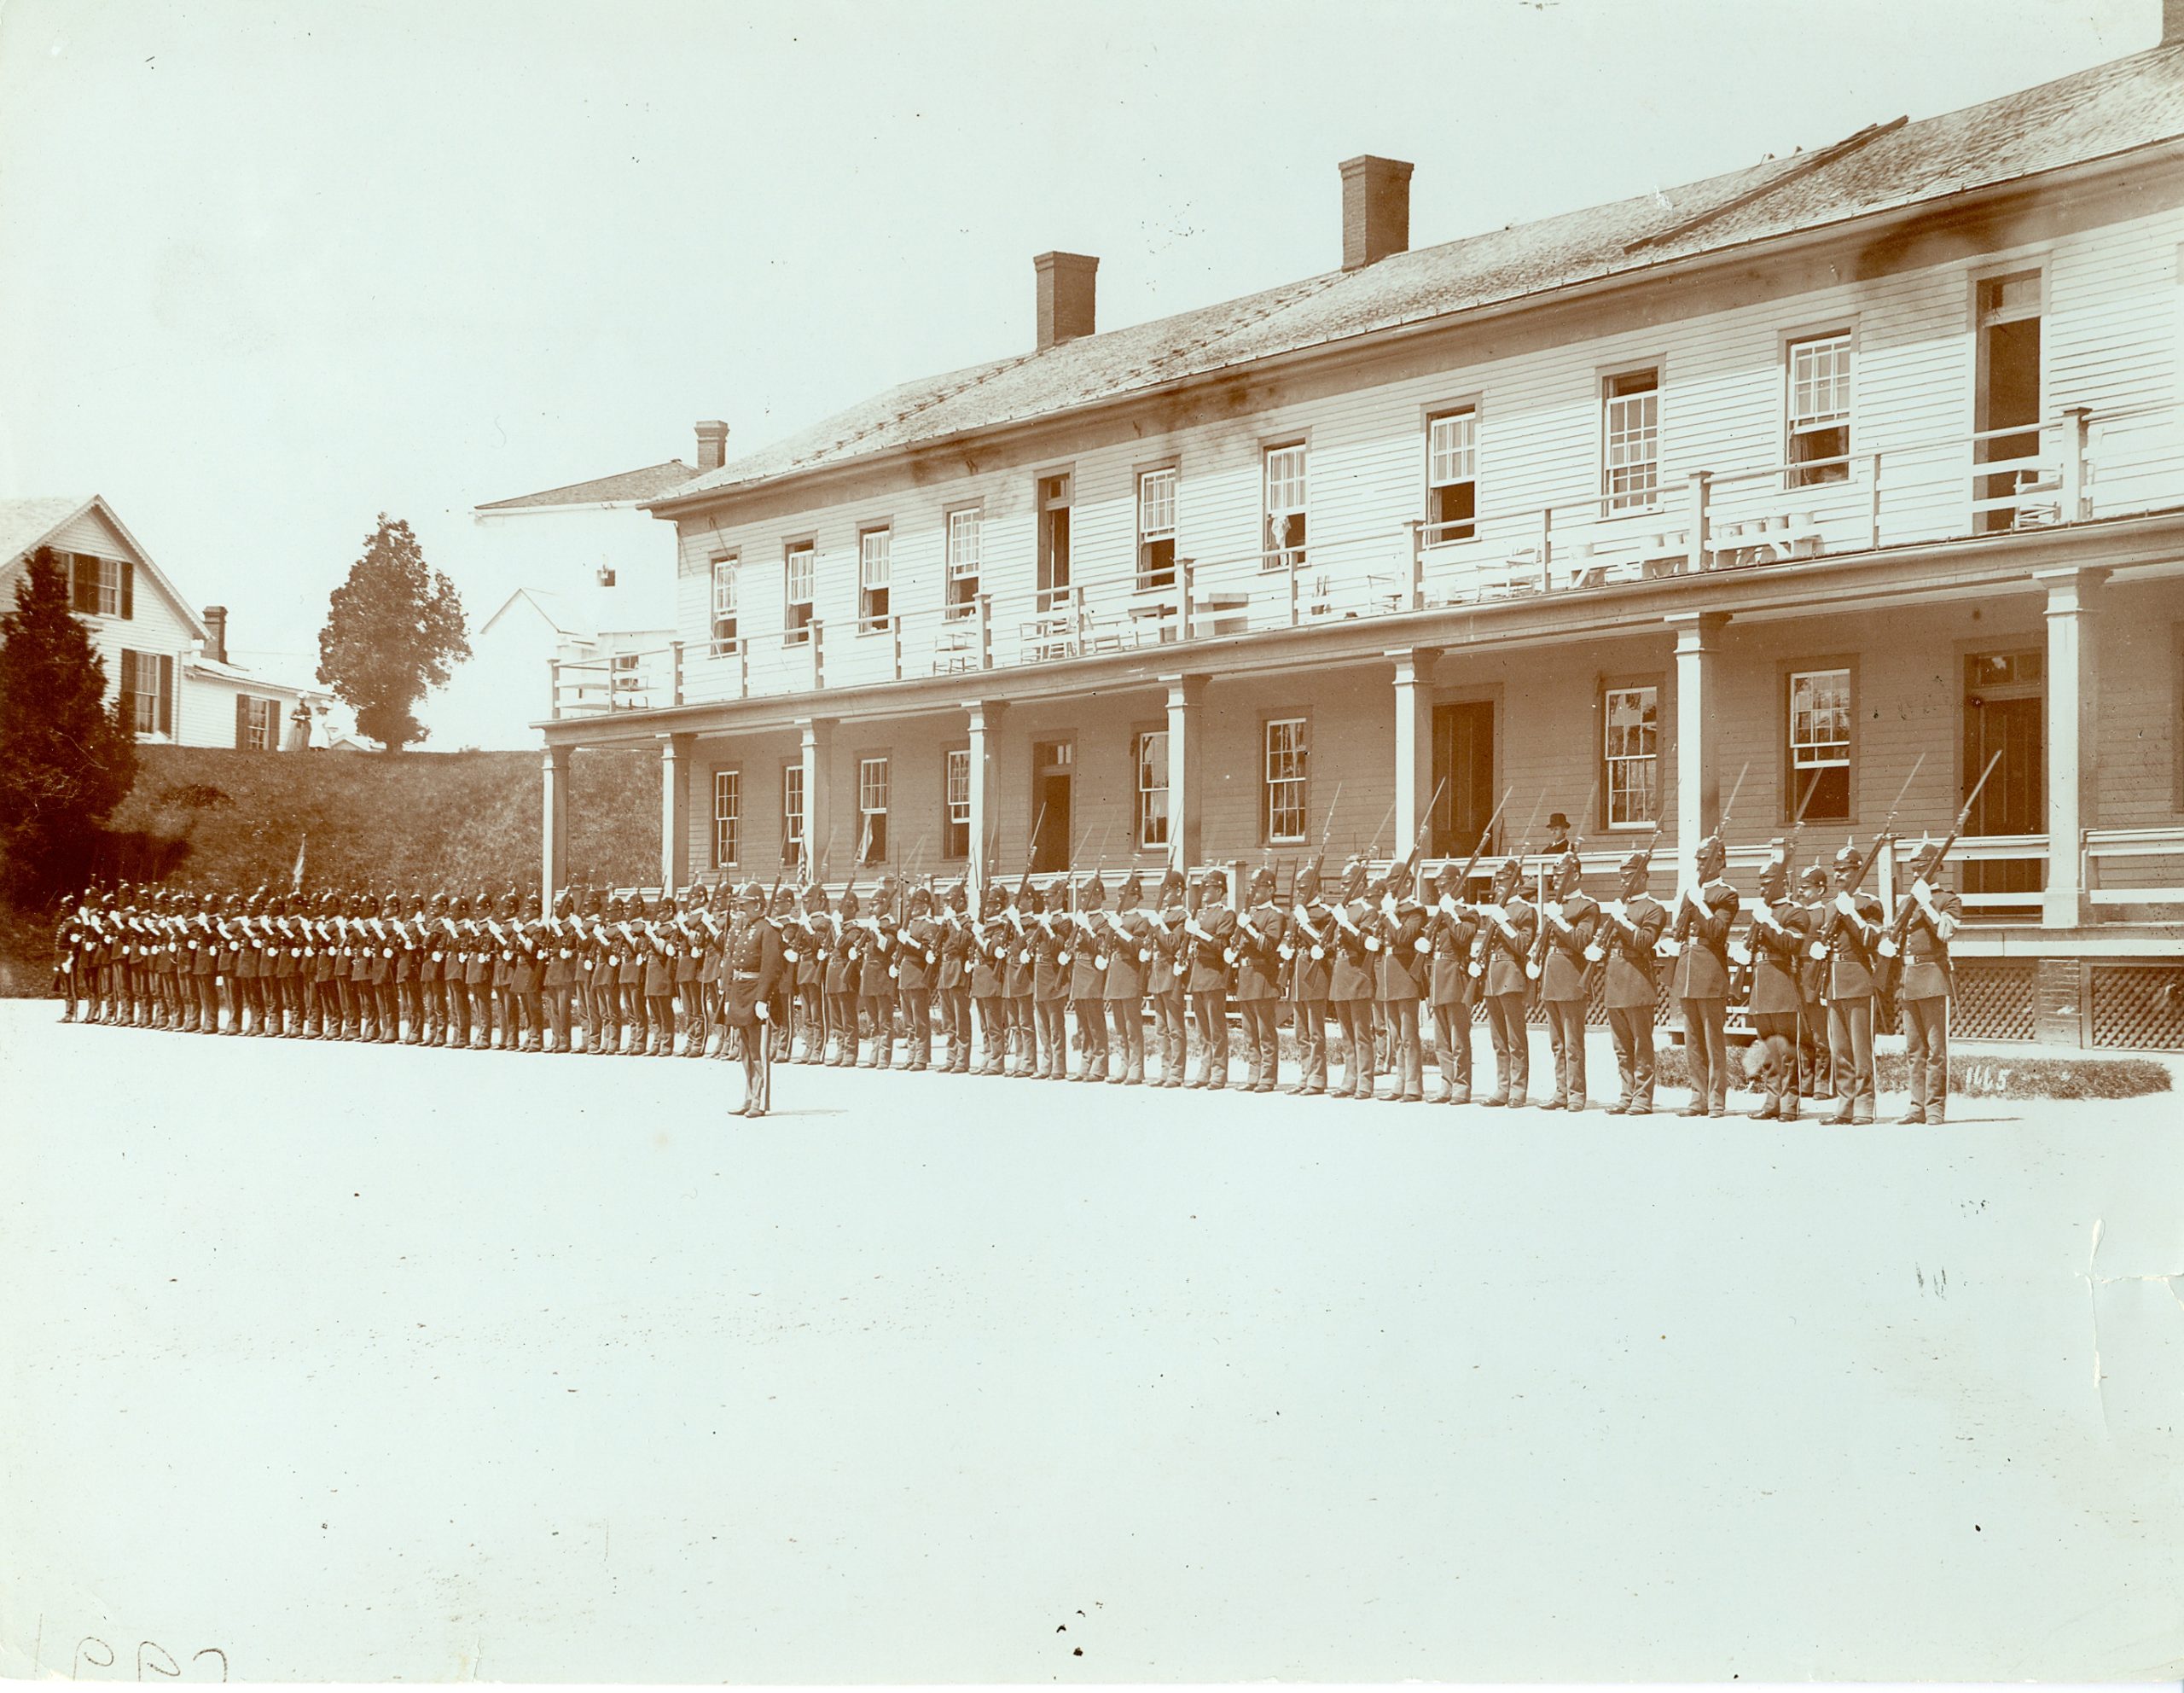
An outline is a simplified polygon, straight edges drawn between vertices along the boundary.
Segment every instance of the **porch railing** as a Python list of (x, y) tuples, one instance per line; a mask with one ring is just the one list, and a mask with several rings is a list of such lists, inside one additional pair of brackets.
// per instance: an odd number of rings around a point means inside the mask
[(1604, 591), (1664, 576), (1751, 568), (1980, 535), (2046, 528), (2184, 503), (2184, 431), (2175, 407), (2094, 414), (2074, 406), (2041, 423), (1900, 444), (1801, 463), (1694, 469), (1665, 481), (1653, 504), (1620, 509), (1595, 489), (1538, 506), (1489, 509), (1460, 525), (1396, 522), (1241, 554), (1159, 560), (1079, 556), (1073, 580), (1037, 587), (1028, 558), (988, 558), (980, 592), (952, 585), (953, 602), (873, 619), (814, 620), (797, 630), (755, 630), (746, 618), (715, 639), (681, 640), (662, 649), (551, 664), (549, 704), (553, 719), (655, 709), (1064, 661), (1104, 654), (1531, 596)]

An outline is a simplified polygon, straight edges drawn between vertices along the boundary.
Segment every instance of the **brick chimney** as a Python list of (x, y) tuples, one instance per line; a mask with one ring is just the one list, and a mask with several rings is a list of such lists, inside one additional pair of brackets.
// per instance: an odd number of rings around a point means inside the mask
[(1414, 168), (1412, 163), (1371, 155), (1362, 155), (1341, 162), (1343, 207), (1343, 269), (1346, 271), (1362, 269), (1385, 257), (1406, 251), (1409, 244), (1409, 183)]
[(1064, 341), (1093, 335), (1095, 331), (1095, 278), (1099, 260), (1096, 257), (1051, 251), (1034, 257), (1037, 282), (1037, 349), (1041, 352)]
[(695, 426), (696, 446), (696, 468), (701, 473), (718, 469), (724, 464), (726, 443), (729, 432), (728, 423), (717, 420), (698, 422)]
[(227, 660), (226, 633), (228, 610), (225, 607), (218, 605), (202, 608), (202, 620), (207, 630), (209, 637), (206, 644), (206, 656), (218, 662), (224, 663)]
[(2161, 47), (2184, 45), (2184, 0), (2163, 0)]

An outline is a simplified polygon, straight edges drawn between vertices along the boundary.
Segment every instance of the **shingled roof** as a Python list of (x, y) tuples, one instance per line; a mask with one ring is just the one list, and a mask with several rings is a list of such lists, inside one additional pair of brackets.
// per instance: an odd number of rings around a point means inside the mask
[(1329, 273), (1250, 296), (904, 384), (653, 499), (655, 507), (878, 456), (895, 449), (1017, 423), (1268, 358), (1566, 288), (2080, 165), (2184, 136), (2184, 46), (2158, 48), (1971, 108), (1914, 122), (1881, 123), (1818, 151), (1768, 161), (1684, 186), (1391, 256), (1356, 271)]
[(480, 505), (474, 510), (489, 513), (566, 506), (607, 506), (640, 503), (660, 497), (688, 482), (696, 474), (694, 468), (677, 458), (658, 464)]

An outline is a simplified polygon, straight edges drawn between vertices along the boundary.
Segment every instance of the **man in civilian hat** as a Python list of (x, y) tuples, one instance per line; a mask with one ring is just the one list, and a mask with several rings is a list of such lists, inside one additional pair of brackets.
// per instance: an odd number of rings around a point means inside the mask
[(725, 1019), (740, 1033), (746, 1096), (735, 1114), (752, 1118), (764, 1117), (770, 1108), (773, 1044), (769, 1033), (785, 1009), (783, 943), (778, 926), (766, 910), (767, 891), (755, 881), (744, 885), (740, 898), (743, 923), (733, 940), (724, 1004)]

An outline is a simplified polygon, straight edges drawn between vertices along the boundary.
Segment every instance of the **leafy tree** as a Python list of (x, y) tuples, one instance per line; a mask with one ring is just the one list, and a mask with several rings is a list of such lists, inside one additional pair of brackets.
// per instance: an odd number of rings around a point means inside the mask
[(105, 706), (106, 671), (84, 626), (71, 612), (67, 579), (49, 550), (41, 548), (15, 585), (14, 609), (0, 616), (0, 849), (11, 892), (26, 901), (81, 883), (91, 859), (105, 819), (131, 788), (136, 772), (136, 738), (123, 718), (124, 701)]
[(427, 736), (412, 709), (428, 689), (445, 685), (452, 666), (471, 657), (465, 616), (456, 589), (445, 574), (430, 570), (408, 522), (380, 515), (363, 555), (329, 597), (329, 614), (321, 634), (318, 678), (355, 710), (358, 731), (394, 753)]

